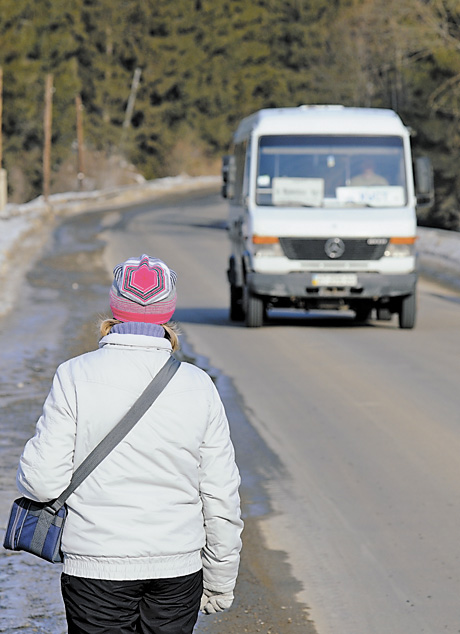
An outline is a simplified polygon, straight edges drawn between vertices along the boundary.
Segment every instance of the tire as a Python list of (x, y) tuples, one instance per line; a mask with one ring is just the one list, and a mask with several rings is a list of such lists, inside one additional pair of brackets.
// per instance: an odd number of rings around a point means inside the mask
[(252, 328), (257, 328), (262, 326), (264, 321), (265, 309), (264, 303), (262, 299), (256, 296), (251, 295), (250, 293), (246, 288), (244, 292), (245, 296), (244, 306), (245, 312), (245, 326)]
[(415, 326), (416, 318), (416, 298), (415, 294), (413, 294), (402, 298), (399, 313), (399, 327), (403, 329), (411, 329)]
[(230, 287), (230, 310), (229, 314), (230, 320), (236, 322), (240, 322), (244, 320), (243, 299), (243, 289), (232, 284)]

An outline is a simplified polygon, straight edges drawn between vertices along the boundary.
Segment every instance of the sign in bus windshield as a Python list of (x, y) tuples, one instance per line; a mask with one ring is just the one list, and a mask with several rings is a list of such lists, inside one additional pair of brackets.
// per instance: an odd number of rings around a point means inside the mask
[(404, 160), (403, 139), (397, 136), (379, 137), (288, 135), (269, 135), (260, 137), (258, 152), (258, 168), (256, 180), (256, 204), (269, 206), (342, 207), (393, 207), (405, 205), (407, 201), (406, 174)]

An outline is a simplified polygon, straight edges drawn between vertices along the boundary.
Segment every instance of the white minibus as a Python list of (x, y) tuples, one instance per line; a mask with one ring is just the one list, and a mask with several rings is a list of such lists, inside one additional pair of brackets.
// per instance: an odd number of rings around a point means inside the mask
[(425, 157), (417, 159), (418, 191), (415, 191), (409, 130), (394, 111), (385, 109), (332, 106), (302, 106), (295, 108), (263, 109), (242, 120), (234, 134), (233, 153), (224, 157), (222, 195), (229, 199), (228, 231), (231, 247), (228, 270), (230, 289), (230, 318), (235, 321), (244, 321), (249, 328), (262, 326), (269, 309), (280, 308), (353, 310), (356, 321), (367, 321), (374, 310), (376, 319), (389, 320), (396, 313), (400, 328), (413, 328), (416, 320), (416, 205), (431, 204), (433, 196), (431, 165)]

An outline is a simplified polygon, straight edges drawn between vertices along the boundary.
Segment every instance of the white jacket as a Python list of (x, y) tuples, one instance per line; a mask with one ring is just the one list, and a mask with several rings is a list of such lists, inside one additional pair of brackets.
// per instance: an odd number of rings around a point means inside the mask
[[(207, 374), (191, 364), (182, 363), (178, 371), (150, 409), (122, 441), (68, 499), (69, 513), (63, 535), (64, 572), (74, 576), (118, 580), (175, 577), (193, 573), (203, 567), (205, 588), (223, 592), (232, 591), (237, 577), (242, 527), (238, 490), (240, 481), (224, 409), (216, 388)], [(34, 436), (26, 445), (20, 460), (17, 481), (21, 494), (39, 501), (54, 500), (69, 484), (73, 471), (121, 418), (170, 356), (172, 347), (166, 339), (144, 335), (110, 334), (101, 340), (99, 349), (67, 361), (58, 368)]]

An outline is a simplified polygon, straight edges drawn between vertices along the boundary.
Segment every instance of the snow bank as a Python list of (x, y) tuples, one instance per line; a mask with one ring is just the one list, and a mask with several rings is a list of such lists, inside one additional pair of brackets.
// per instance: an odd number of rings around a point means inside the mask
[(417, 249), (420, 272), (460, 289), (460, 233), (456, 232), (437, 229), (423, 228), (419, 228), (418, 232)]
[(184, 191), (218, 185), (221, 180), (220, 176), (209, 176), (191, 177), (184, 175), (173, 177), (167, 177), (145, 182), (140, 184), (87, 192), (69, 192), (50, 195), (47, 204), (42, 195), (31, 201), (20, 205), (8, 204), (0, 212), (0, 221), (12, 219), (12, 217), (25, 216), (49, 212), (51, 209), (53, 213), (70, 213), (84, 209), (100, 208), (110, 203), (122, 204), (126, 201), (128, 203), (150, 198), (162, 193), (174, 191)]

